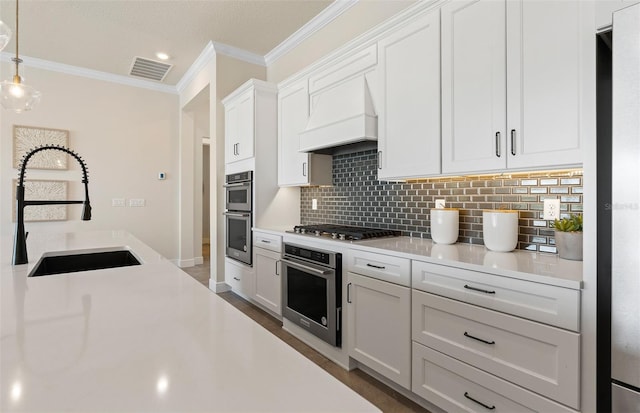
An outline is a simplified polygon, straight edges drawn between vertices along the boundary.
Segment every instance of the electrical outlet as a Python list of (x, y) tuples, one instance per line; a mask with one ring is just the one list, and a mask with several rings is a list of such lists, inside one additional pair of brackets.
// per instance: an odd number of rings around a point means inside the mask
[(440, 209), (445, 208), (446, 204), (445, 200), (443, 199), (436, 199), (435, 203), (435, 207), (436, 209)]
[(126, 202), (124, 198), (113, 198), (112, 201), (112, 207), (124, 207), (126, 206)]
[(545, 199), (544, 202), (543, 219), (548, 220), (555, 220), (560, 218), (560, 199)]
[(144, 207), (145, 205), (145, 199), (130, 199), (129, 202), (129, 206), (132, 207)]
[(318, 206), (318, 202), (317, 199), (312, 199), (312, 210), (317, 210)]

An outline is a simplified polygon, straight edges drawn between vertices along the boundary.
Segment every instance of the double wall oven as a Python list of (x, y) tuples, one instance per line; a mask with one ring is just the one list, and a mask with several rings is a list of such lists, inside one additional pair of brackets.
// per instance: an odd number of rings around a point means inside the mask
[(284, 243), (284, 256), (281, 261), (282, 267), (283, 303), (283, 317), (289, 320), (336, 347), (341, 347), (341, 323), (342, 257), (340, 253), (332, 252), (290, 243)]
[(252, 222), (252, 215), (253, 171), (244, 172), (227, 175), (225, 181), (225, 185), (226, 211), (224, 212), (226, 232), (225, 252), (227, 257), (237, 260), (248, 265), (252, 265), (252, 238), (251, 234)]

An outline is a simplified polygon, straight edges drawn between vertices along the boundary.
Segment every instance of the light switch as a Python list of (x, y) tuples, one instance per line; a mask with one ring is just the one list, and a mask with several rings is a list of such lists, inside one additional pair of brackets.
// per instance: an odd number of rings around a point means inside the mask
[(317, 210), (318, 206), (318, 202), (317, 199), (312, 199), (312, 210)]
[(436, 209), (440, 209), (445, 208), (446, 204), (445, 200), (443, 199), (436, 199), (435, 203), (435, 207)]
[(130, 199), (129, 202), (129, 206), (132, 207), (144, 207), (145, 205), (145, 199)]

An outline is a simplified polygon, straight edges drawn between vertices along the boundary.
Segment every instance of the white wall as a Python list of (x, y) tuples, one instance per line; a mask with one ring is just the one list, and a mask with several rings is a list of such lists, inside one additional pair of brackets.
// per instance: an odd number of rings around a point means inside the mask
[[(80, 221), (81, 210), (79, 206), (68, 206), (68, 221), (56, 222), (26, 223), (26, 231), (78, 231), (98, 229), (125, 229), (169, 259), (178, 257), (178, 115), (179, 109), (177, 95), (38, 69), (28, 67), (28, 82), (43, 93), (42, 103), (32, 111), (20, 115), (4, 110), (0, 110), (0, 232), (3, 237), (13, 233), (11, 218), (13, 181), (18, 171), (12, 167), (12, 128), (14, 124), (70, 130), (69, 146), (85, 159), (89, 170), (89, 190), (93, 213), (92, 221)], [(83, 199), (80, 169), (75, 162), (70, 161), (70, 171), (29, 170), (27, 179), (71, 180), (69, 199)], [(111, 198), (145, 198), (147, 207), (140, 208), (124, 207), (111, 207)], [(2, 73), (7, 77), (11, 70), (7, 63), (2, 63)], [(156, 179), (159, 171), (167, 173), (167, 179), (163, 181)]]

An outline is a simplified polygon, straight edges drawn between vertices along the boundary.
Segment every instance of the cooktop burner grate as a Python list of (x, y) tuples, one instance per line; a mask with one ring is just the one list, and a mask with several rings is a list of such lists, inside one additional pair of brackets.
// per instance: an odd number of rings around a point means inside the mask
[(359, 240), (368, 239), (391, 236), (400, 236), (402, 232), (398, 231), (385, 229), (350, 226), (331, 224), (314, 224), (310, 225), (300, 225), (294, 227), (294, 232), (297, 233), (319, 236), (330, 236), (335, 239), (348, 240)]

